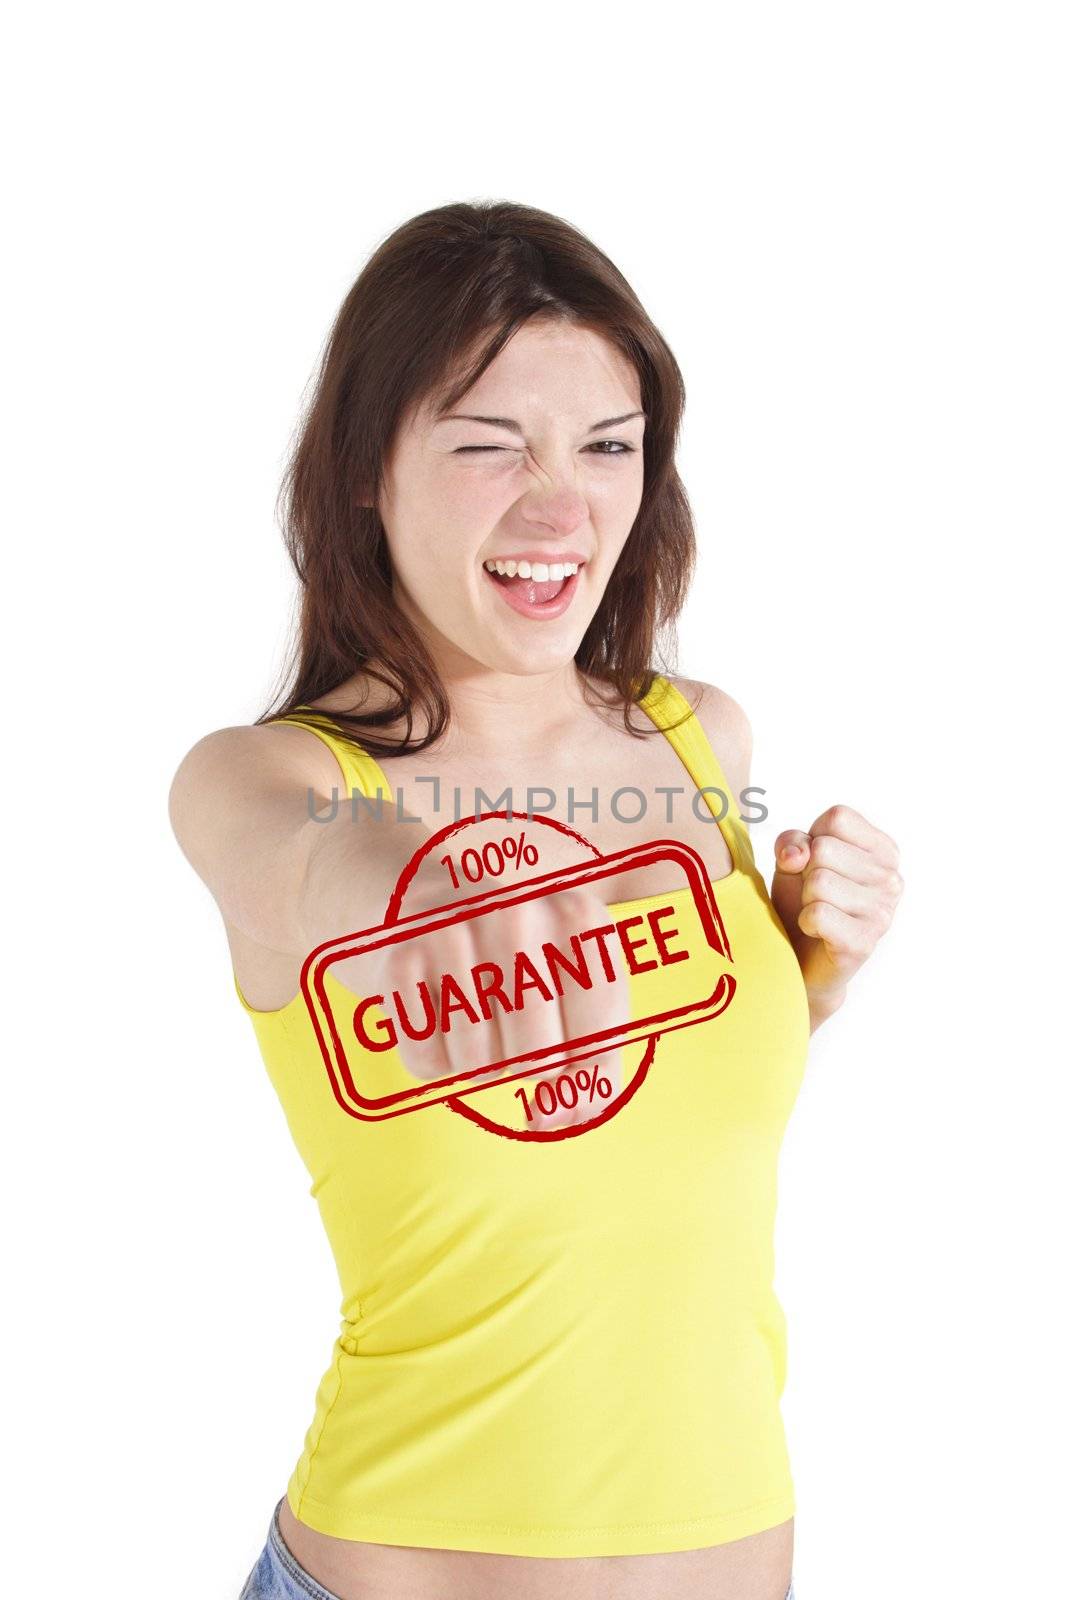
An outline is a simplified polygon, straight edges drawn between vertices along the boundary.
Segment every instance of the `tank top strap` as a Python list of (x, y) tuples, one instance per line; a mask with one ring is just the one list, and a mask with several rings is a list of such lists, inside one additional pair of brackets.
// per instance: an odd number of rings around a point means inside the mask
[[(665, 736), (699, 789), (710, 792), (704, 794), (705, 805), (725, 836), (735, 867), (751, 872), (756, 865), (748, 828), (713, 748), (697, 716), (682, 692), (663, 675), (657, 675), (646, 697), (638, 703)], [(373, 799), (380, 790), (383, 799), (391, 803), (393, 798), (388, 780), (378, 762), (324, 713), (302, 706), (276, 720), (302, 726), (317, 735), (333, 752), (342, 773), (348, 794), (354, 791)]]
[(724, 834), (736, 868), (751, 873), (755, 868), (755, 859), (748, 828), (721, 765), (698, 717), (681, 691), (664, 676), (657, 675), (647, 695), (638, 703), (669, 741), (700, 791), (712, 791), (703, 794), (706, 806)]
[(344, 777), (347, 795), (357, 792), (373, 800), (380, 790), (384, 802), (392, 802), (393, 798), (387, 777), (377, 761), (325, 714), (300, 705), (291, 713), (275, 720), (302, 726), (314, 733), (332, 750)]

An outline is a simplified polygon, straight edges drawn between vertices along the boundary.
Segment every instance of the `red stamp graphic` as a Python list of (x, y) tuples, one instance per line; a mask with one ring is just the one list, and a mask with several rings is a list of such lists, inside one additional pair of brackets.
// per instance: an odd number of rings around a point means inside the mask
[[(659, 839), (605, 856), (574, 830), (543, 816), (488, 811), (476, 823), (505, 818), (485, 845), (462, 848), (473, 817), (441, 829), (414, 854), (394, 888), (382, 924), (321, 943), (305, 960), (300, 983), (335, 1098), (344, 1111), (363, 1121), (379, 1121), (441, 1105), (506, 1138), (551, 1140), (587, 1132), (619, 1113), (644, 1081), (662, 1034), (711, 1021), (727, 1010), (737, 986), (729, 943), (702, 858), (683, 842)], [(612, 889), (651, 865), (671, 862), (685, 883), (675, 890), (611, 900)], [(535, 839), (545, 827), (579, 846), (585, 859), (531, 876), (522, 875), (541, 860)]]

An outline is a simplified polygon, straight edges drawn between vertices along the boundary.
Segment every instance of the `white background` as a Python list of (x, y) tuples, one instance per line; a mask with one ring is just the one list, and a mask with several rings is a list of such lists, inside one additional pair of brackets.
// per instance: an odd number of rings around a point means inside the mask
[(373, 247), (409, 215), (450, 200), (504, 198), (555, 211), (592, 236), (629, 278), (678, 357), (689, 389), (680, 465), (697, 517), (701, 564), (682, 627), (678, 671), (722, 685), (748, 710), (771, 818), (753, 834), (765, 875), (775, 834), (842, 800), (897, 839), (907, 888), (894, 926), (813, 1049), (782, 1153), (777, 1284), (791, 1335), (785, 1413), (797, 1491), (798, 1600), (1055, 1593), (1062, 1579), (1064, 1413), (1062, 1380), (1063, 862), (1058, 820), (1065, 397), (1064, 73), (1057, 6), (899, 3), (891, 5), (400, 8), (306, 5), (24, 7), (4, 67), (7, 539), (4, 629), (8, 746), (5, 1243), (5, 1592), (234, 1600), (298, 1453), (338, 1323), (339, 1288), (313, 1199), (232, 984), (220, 917), (171, 836), (165, 799), (174, 767), (202, 733), (258, 716), (282, 658), (294, 588), (272, 512), (303, 391), (336, 308)]

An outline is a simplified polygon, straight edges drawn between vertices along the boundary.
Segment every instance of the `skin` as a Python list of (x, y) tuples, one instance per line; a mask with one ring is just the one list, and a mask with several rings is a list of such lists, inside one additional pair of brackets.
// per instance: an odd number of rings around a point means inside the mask
[[(553, 814), (565, 820), (567, 784), (584, 794), (634, 783), (636, 760), (643, 792), (688, 777), (664, 738), (635, 743), (618, 717), (588, 703), (573, 659), (640, 507), (643, 483), (642, 416), (591, 434), (591, 423), (641, 410), (638, 376), (621, 356), (595, 333), (537, 319), (523, 326), (455, 410), (517, 420), (520, 432), (481, 422), (436, 419), (426, 406), (406, 419), (395, 441), (379, 506), (393, 562), (396, 600), (422, 631), (448, 692), (453, 722), (432, 752), (379, 760), (395, 795), (419, 820), (404, 825), (388, 806), (369, 855), (361, 828), (306, 823), (306, 790), (328, 797), (339, 776), (329, 750), (305, 730), (285, 726), (220, 730), (195, 746), (175, 778), (170, 811), (180, 843), (219, 901), (239, 981), (249, 1002), (263, 1010), (283, 1005), (296, 993), (305, 953), (340, 930), (378, 922), (396, 874), (428, 833), (453, 820), (452, 789), (461, 790), (461, 816), (473, 813), (475, 784), (494, 794), (513, 784), (518, 807), (527, 783), (548, 786), (561, 798)], [(492, 1600), (567, 1596), (584, 1600), (783, 1600), (793, 1566), (793, 1521), (706, 1549), (639, 1556), (545, 1559), (375, 1544), (333, 1538), (298, 1522), (283, 1499), (280, 1531), (299, 1563), (342, 1600)], [(889, 927), (902, 886), (895, 842), (849, 806), (836, 803), (802, 827), (778, 833), (771, 895), (804, 972), (812, 1032), (844, 1002), (848, 983)], [(532, 621), (513, 614), (485, 582), (482, 561), (532, 547), (580, 549), (588, 559), (570, 608), (557, 619)], [(651, 807), (640, 828), (580, 814), (574, 823), (604, 854), (669, 834), (698, 849), (714, 882), (732, 869), (722, 830), (694, 817), (687, 802), (671, 818)], [(703, 724), (736, 796), (748, 782), (752, 731), (738, 703), (711, 685), (675, 678)], [(662, 862), (616, 892), (618, 900), (677, 887), (678, 867)], [(356, 677), (315, 703), (321, 708), (379, 703), (381, 691)], [(435, 813), (431, 786), (408, 781), (431, 771), (442, 779), (443, 809)]]

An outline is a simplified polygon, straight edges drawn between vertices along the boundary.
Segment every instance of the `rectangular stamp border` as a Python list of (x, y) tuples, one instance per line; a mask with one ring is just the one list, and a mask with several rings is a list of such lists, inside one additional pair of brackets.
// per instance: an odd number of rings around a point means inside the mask
[[(678, 864), (687, 876), (686, 886), (647, 898), (691, 893), (708, 947), (726, 961), (733, 962), (730, 947), (704, 861), (694, 849), (680, 841), (657, 840), (507, 885), (503, 884), (436, 908), (324, 942), (308, 954), (301, 971), (301, 988), (335, 1097), (344, 1110), (363, 1120), (380, 1120), (446, 1101), (459, 1093), (467, 1094), (534, 1075), (667, 1031), (705, 1021), (721, 1010), (722, 981), (711, 994), (681, 1006), (592, 1034), (380, 1097), (364, 1097), (357, 1087), (325, 988), (325, 974), (336, 962), (452, 924), (466, 921), (561, 890), (594, 884), (664, 860)], [(509, 1065), (517, 1069), (504, 1077), (498, 1074)]]

